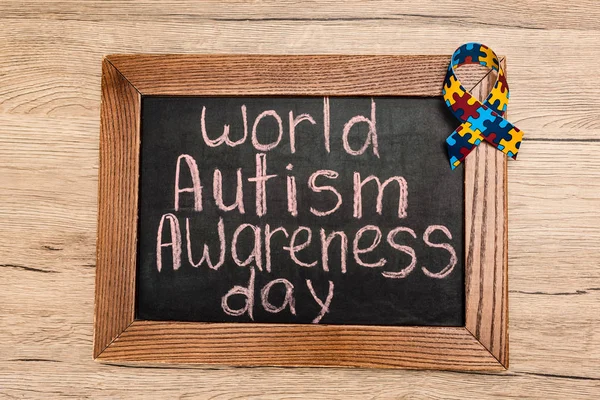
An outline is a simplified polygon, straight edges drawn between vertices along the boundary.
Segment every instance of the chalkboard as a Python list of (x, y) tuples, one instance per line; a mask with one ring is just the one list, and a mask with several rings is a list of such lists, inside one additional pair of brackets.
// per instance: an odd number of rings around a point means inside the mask
[(378, 325), (465, 326), (464, 240), (464, 169), (450, 170), (443, 141), (457, 124), (440, 97), (220, 97), (144, 96), (141, 105), (141, 132), (136, 317), (143, 320), (176, 321)]

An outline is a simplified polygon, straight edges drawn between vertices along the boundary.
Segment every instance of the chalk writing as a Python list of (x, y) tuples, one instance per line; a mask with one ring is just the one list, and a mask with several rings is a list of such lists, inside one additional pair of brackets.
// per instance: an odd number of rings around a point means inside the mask
[[(332, 128), (330, 99), (322, 98), (322, 114), (294, 109), (280, 113), (273, 106), (249, 116), (254, 119), (250, 128), (247, 105), (236, 106), (234, 120), (220, 122), (215, 132), (208, 132), (207, 123), (216, 111), (203, 105), (199, 113), (198, 133), (205, 152), (220, 152), (221, 165), (206, 165), (191, 149), (166, 162), (172, 164), (171, 205), (156, 222), (155, 268), (160, 274), (180, 270), (182, 266), (195, 268), (200, 273), (217, 273), (230, 268), (240, 269), (234, 282), (227, 282), (227, 289), (219, 293), (222, 312), (230, 317), (254, 319), (258, 309), (269, 314), (287, 313), (293, 319), (310, 308), (312, 323), (326, 321), (337, 298), (333, 292), (339, 289), (339, 278), (357, 274), (376, 274), (387, 282), (405, 280), (416, 275), (434, 282), (447, 278), (457, 266), (458, 259), (451, 230), (439, 221), (430, 221), (428, 226), (415, 229), (406, 223), (409, 214), (421, 206), (410, 197), (409, 181), (400, 174), (364, 172), (360, 167), (370, 163), (395, 162), (382, 159), (384, 146), (382, 126), (378, 126), (378, 109), (375, 99), (370, 99), (368, 111), (347, 117), (343, 125)], [(323, 164), (304, 162), (301, 144), (308, 139), (322, 150)], [(424, 265), (417, 248), (437, 253), (442, 262)], [(342, 154), (361, 161), (348, 168), (327, 161)], [(288, 222), (308, 213), (323, 223), (314, 225)], [(241, 149), (252, 153), (252, 162), (237, 163), (235, 153)], [(305, 279), (302, 273), (317, 270), (329, 278), (325, 280)], [(278, 272), (295, 268), (300, 272), (282, 277)], [(296, 301), (300, 292), (306, 293), (303, 302)], [(384, 217), (389, 224), (372, 223)], [(207, 212), (212, 212), (210, 221), (202, 218)], [(202, 182), (207, 186), (207, 193), (203, 192)], [(298, 164), (304, 172), (298, 176)], [(280, 115), (288, 117), (285, 125)], [(235, 215), (234, 224), (227, 223)]]

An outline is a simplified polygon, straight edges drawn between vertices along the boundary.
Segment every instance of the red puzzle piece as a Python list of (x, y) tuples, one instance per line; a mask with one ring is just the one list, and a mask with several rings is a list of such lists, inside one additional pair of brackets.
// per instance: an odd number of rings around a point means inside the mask
[(452, 109), (458, 114), (460, 114), (460, 110), (462, 110), (462, 116), (460, 116), (461, 120), (466, 121), (469, 117), (473, 117), (475, 119), (480, 117), (479, 112), (477, 111), (479, 107), (477, 103), (474, 105), (468, 104), (469, 95), (465, 93), (462, 97), (457, 93), (453, 93), (454, 104), (451, 105)]

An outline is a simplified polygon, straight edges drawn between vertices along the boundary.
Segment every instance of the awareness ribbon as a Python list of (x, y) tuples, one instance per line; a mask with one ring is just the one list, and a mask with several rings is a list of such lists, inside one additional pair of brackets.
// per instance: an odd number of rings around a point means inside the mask
[[(458, 48), (454, 53), (449, 65), (442, 92), (446, 104), (456, 118), (463, 123), (446, 139), (451, 168), (455, 169), (466, 157), (472, 150), (484, 140), (515, 160), (524, 134), (521, 131), (503, 117), (506, 110), (509, 98), (509, 89), (504, 72), (495, 53), (488, 47), (479, 43), (466, 43)], [(495, 84), (483, 103), (473, 96), (462, 86), (455, 73), (455, 69), (464, 64), (481, 64), (497, 72), (497, 78)]]

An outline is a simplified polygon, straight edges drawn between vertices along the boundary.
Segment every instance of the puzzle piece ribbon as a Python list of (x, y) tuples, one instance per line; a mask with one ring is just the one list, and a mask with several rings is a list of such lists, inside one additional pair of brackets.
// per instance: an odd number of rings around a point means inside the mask
[[(443, 94), (444, 100), (454, 116), (463, 123), (446, 139), (451, 168), (455, 169), (466, 157), (483, 139), (515, 160), (522, 140), (523, 132), (503, 118), (509, 99), (509, 89), (504, 72), (495, 53), (487, 46), (477, 43), (466, 43), (458, 48), (453, 54), (444, 83)], [(480, 64), (497, 71), (497, 79), (491, 91), (483, 103), (473, 96), (462, 86), (455, 73), (455, 69), (464, 64)]]

